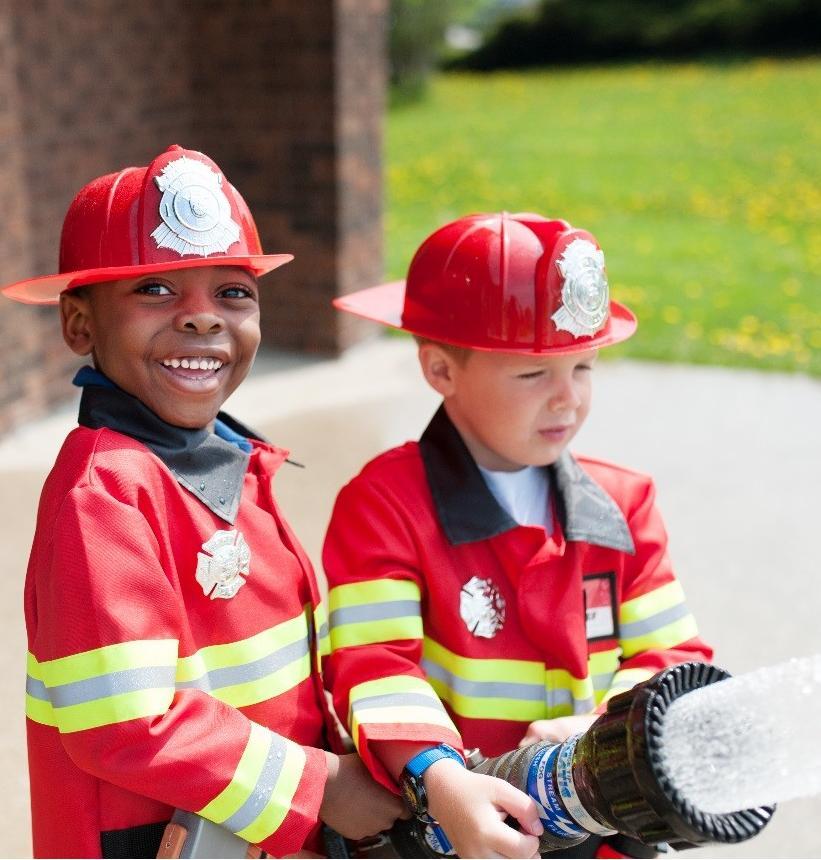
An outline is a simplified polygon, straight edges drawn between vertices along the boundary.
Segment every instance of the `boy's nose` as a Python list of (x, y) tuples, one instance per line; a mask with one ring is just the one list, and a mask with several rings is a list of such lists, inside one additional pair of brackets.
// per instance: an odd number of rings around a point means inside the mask
[(224, 319), (213, 306), (205, 304), (199, 304), (181, 309), (177, 317), (177, 330), (206, 334), (221, 331), (224, 325)]
[(551, 412), (559, 412), (576, 409), (581, 405), (581, 400), (575, 388), (570, 380), (561, 382), (552, 392), (548, 400), (548, 407)]

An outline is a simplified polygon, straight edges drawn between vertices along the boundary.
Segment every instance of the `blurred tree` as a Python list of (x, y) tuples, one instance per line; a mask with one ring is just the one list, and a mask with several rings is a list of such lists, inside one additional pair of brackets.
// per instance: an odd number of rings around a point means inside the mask
[(429, 75), (447, 53), (446, 31), (454, 25), (464, 25), (475, 28), (482, 33), (502, 16), (526, 5), (534, 5), (534, 0), (391, 0), (389, 30), (390, 77), (395, 96), (401, 99), (416, 97), (422, 93)]
[(414, 97), (421, 92), (430, 73), (437, 63), (444, 43), (444, 34), (453, 12), (452, 7), (461, 0), (391, 0), (389, 31), (390, 78), (393, 88), (402, 97)]
[(719, 53), (815, 53), (821, 51), (821, 2), (816, 0), (649, 0), (543, 0), (536, 14), (518, 15), (503, 21), (478, 49), (452, 62), (452, 66), (484, 70), (499, 68), (653, 57), (687, 57)]

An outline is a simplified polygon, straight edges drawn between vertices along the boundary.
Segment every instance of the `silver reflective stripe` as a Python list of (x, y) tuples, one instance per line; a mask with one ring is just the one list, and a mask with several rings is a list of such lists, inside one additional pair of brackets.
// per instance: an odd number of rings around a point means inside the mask
[(622, 625), (620, 631), (620, 639), (625, 640), (649, 634), (670, 624), (690, 614), (686, 603), (681, 603), (641, 620)]
[(66, 707), (122, 694), (151, 689), (174, 688), (175, 667), (161, 666), (163, 667), (148, 667), (122, 670), (99, 676), (48, 688), (48, 697), (54, 707)]
[(318, 630), (317, 635), (318, 639), (323, 639), (329, 635), (329, 624), (327, 621), (322, 623)]
[(26, 692), (34, 698), (45, 701), (50, 701), (48, 690), (43, 682), (27, 674), (26, 681)]
[(560, 707), (564, 705), (571, 705), (574, 714), (585, 713), (593, 709), (595, 704), (592, 698), (580, 699), (575, 699), (569, 689), (559, 689), (547, 690), (547, 706), (552, 709)]
[(283, 647), (253, 662), (211, 670), (198, 678), (187, 681), (178, 681), (176, 685), (177, 689), (195, 689), (210, 691), (261, 679), (304, 657), (309, 651), (309, 645), (306, 639), (302, 639)]
[(338, 627), (346, 624), (367, 621), (373, 621), (419, 614), (420, 610), (420, 602), (416, 600), (398, 600), (367, 604), (362, 604), (336, 609), (329, 614), (330, 627)]
[(583, 700), (573, 700), (573, 714), (586, 714), (592, 711), (595, 706), (594, 698), (590, 697)]
[(269, 733), (270, 740), (266, 759), (259, 777), (247, 800), (237, 811), (226, 820), (221, 822), (222, 826), (236, 834), (255, 821), (266, 806), (274, 792), (285, 761), (286, 745), (284, 739)]
[(629, 681), (625, 681), (614, 685), (606, 691), (612, 696), (619, 692), (623, 692), (630, 689), (638, 683), (638, 681), (634, 682)]
[(470, 681), (451, 674), (448, 670), (427, 659), (423, 659), (421, 664), (427, 675), (445, 684), (456, 693), (469, 697), (482, 698), (507, 698), (531, 701), (544, 701), (546, 692), (545, 688), (541, 685), (510, 682)]
[(605, 691), (609, 689), (615, 673), (613, 672), (609, 672), (607, 673), (599, 674), (592, 676), (592, 680), (595, 691)]
[(365, 697), (353, 702), (351, 708), (354, 713), (369, 708), (392, 707), (425, 707), (445, 711), (440, 701), (432, 696), (419, 693), (389, 693)]

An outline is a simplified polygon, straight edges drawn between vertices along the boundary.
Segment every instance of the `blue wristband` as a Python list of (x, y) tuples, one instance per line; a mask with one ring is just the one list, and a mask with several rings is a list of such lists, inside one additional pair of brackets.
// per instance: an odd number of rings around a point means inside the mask
[(460, 753), (452, 747), (446, 744), (441, 744), (422, 751), (409, 760), (404, 768), (411, 773), (415, 778), (419, 779), (429, 767), (435, 762), (444, 758), (450, 758), (456, 760), (464, 767), (465, 763), (464, 759)]
[(465, 762), (460, 753), (448, 745), (440, 744), (422, 751), (410, 759), (403, 770), (399, 780), (400, 788), (411, 811), (421, 820), (431, 824), (436, 823), (428, 814), (427, 809), (427, 798), (422, 777), (428, 768), (437, 761), (447, 758), (457, 760), (464, 768)]

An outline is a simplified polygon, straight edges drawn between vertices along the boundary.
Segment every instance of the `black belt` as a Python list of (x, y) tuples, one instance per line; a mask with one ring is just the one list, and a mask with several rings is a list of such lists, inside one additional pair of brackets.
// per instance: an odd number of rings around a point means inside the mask
[(102, 858), (156, 858), (167, 822), (167, 821), (152, 824), (140, 825), (118, 830), (105, 831), (100, 834)]

